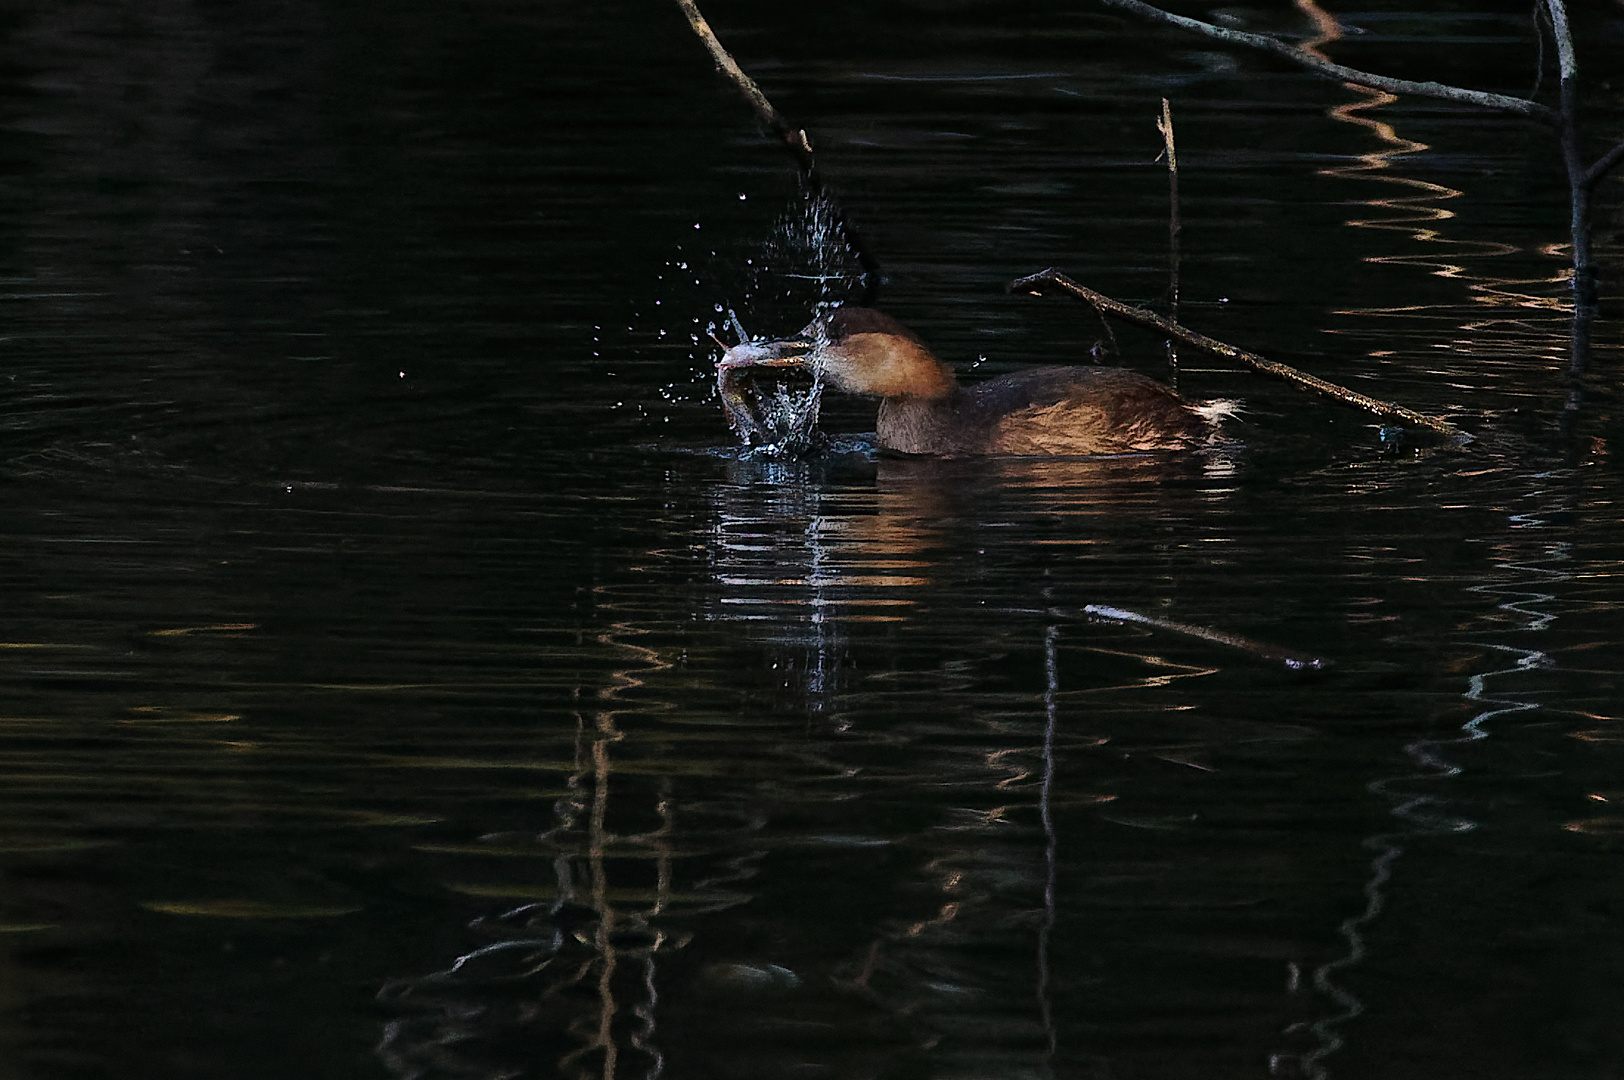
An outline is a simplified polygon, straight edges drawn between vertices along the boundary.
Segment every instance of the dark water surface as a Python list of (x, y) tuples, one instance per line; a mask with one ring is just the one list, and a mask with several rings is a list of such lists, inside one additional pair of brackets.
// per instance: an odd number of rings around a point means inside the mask
[[(1153, 115), (1172, 99), (1184, 175), (1184, 319), (1208, 332), (1487, 433), (1469, 452), (1390, 441), (1362, 416), (1185, 356), (1183, 391), (1245, 400), (1244, 447), (1193, 459), (938, 462), (880, 459), (851, 440), (811, 462), (740, 461), (711, 392), (707, 327), (732, 305), (754, 332), (798, 327), (816, 291), (765, 244), (796, 197), (788, 168), (717, 81), (672, 3), (19, 2), (0, 19), (0, 694), (0, 1077), (1616, 1077), (1624, 1067), (1624, 748), (1617, 322), (1599, 322), (1594, 381), (1571, 439), (1551, 436), (1565, 391), (1564, 192), (1551, 136), (1525, 124), (1433, 103), (1390, 102), (1072, 6), (963, 2), (794, 5), (715, 1), (711, 19), (785, 111), (810, 123), (826, 168), (888, 267), (884, 304), (968, 373), (1083, 357), (1098, 326), (1065, 302), (1004, 295), (1007, 279), (1053, 264), (1122, 299), (1161, 302), (1167, 197)], [(1327, 48), (1343, 61), (1526, 94), (1535, 62), (1526, 5), (1458, 5), (1424, 18), (1393, 7), (1337, 13), (1361, 34)], [(1593, 132), (1624, 136), (1624, 8), (1576, 4)], [(1210, 628), (1332, 661), (1314, 672), (1204, 638), (1089, 616), (1089, 604)], [(1251, 27), (1309, 34), (1308, 17), (1288, 8), (1232, 11)], [(1617, 181), (1601, 191), (1602, 258), (1617, 267)], [(1158, 343), (1123, 332), (1130, 364), (1163, 374)], [(827, 426), (861, 433), (873, 408), (830, 402)]]

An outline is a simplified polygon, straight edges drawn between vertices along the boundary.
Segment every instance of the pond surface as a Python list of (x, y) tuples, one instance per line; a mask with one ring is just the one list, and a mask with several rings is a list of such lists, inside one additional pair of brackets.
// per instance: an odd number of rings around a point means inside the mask
[[(881, 302), (970, 377), (1088, 356), (1099, 324), (1067, 301), (1005, 295), (1007, 281), (1051, 264), (1119, 299), (1162, 304), (1168, 196), (1154, 116), (1170, 98), (1181, 151), (1183, 320), (1210, 334), (1479, 431), (1466, 451), (1383, 432), (1366, 416), (1185, 354), (1177, 382), (1190, 397), (1242, 399), (1237, 448), (1184, 458), (920, 462), (871, 452), (872, 405), (825, 399), (824, 427), (847, 436), (812, 460), (753, 460), (736, 452), (713, 393), (711, 328), (731, 307), (752, 332), (786, 333), (807, 320), (818, 284), (785, 274), (801, 208), (790, 168), (719, 81), (673, 4), (21, 2), (0, 27), (0, 276), (5, 277), (0, 402), (0, 1077), (1610, 1077), (1624, 1060), (1624, 754), (1617, 322), (1598, 322), (1593, 381), (1569, 438), (1553, 434), (1566, 392), (1565, 195), (1552, 137), (1528, 124), (1434, 103), (1392, 102), (1080, 8), (990, 2), (791, 5), (716, 1), (710, 18), (781, 109), (811, 127), (824, 170), (888, 269)], [(1391, 6), (1336, 13), (1359, 33), (1327, 48), (1349, 64), (1527, 94), (1535, 64), (1526, 4), (1446, 4), (1424, 18)], [(1624, 8), (1592, 6), (1578, 27), (1587, 72), (1624, 71)], [(1596, 137), (1624, 135), (1624, 84), (1593, 81), (1586, 120)], [(1307, 15), (1288, 8), (1229, 12), (1254, 28), (1309, 34)], [(1119, 331), (1127, 364), (1165, 377), (1160, 341)], [(1601, 195), (1600, 256), (1617, 268), (1618, 181)], [(1280, 650), (1329, 661), (1319, 671), (1280, 663)]]

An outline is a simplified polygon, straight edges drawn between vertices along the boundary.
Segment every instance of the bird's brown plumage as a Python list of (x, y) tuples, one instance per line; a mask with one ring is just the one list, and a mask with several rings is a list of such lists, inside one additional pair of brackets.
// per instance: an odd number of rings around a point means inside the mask
[[(1047, 366), (1011, 373), (968, 387), (959, 387), (951, 368), (939, 361), (916, 335), (886, 314), (867, 308), (839, 307), (821, 315), (801, 333), (797, 362), (814, 370), (834, 389), (881, 398), (876, 427), (879, 445), (903, 453), (961, 456), (987, 454), (1101, 454), (1193, 448), (1209, 440), (1212, 425), (1167, 387), (1143, 375), (1120, 368)], [(722, 363), (739, 366), (750, 362), (739, 346)], [(789, 349), (750, 346), (765, 356), (769, 350), (780, 365)]]

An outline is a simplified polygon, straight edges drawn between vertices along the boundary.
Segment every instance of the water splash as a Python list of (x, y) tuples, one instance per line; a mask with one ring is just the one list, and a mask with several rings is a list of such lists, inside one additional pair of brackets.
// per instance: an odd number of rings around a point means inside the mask
[(758, 294), (772, 294), (772, 298), (798, 301), (802, 309), (820, 310), (846, 302), (862, 284), (862, 272), (848, 244), (837, 205), (825, 194), (811, 196), (804, 194), (775, 223), (771, 236), (764, 242), (755, 277)]
[[(790, 209), (778, 218), (769, 237), (761, 244), (760, 257), (746, 260), (751, 269), (751, 281), (740, 306), (748, 308), (754, 318), (797, 320), (847, 302), (862, 284), (862, 272), (846, 240), (838, 207), (825, 195), (802, 194)], [(810, 374), (778, 368), (740, 368), (718, 372), (717, 387), (732, 424), (752, 457), (803, 457), (821, 450), (825, 442), (816, 427), (820, 412), (823, 381), (815, 363)], [(765, 344), (770, 338), (749, 335), (735, 308), (727, 308), (725, 323), (741, 345)], [(822, 342), (813, 341), (813, 356)]]
[(798, 386), (781, 379), (768, 380), (769, 385), (754, 384), (747, 398), (761, 433), (754, 442), (747, 436), (745, 441), (753, 456), (769, 458), (798, 458), (820, 451), (825, 443), (817, 429), (823, 385), (821, 378), (813, 376), (808, 385)]

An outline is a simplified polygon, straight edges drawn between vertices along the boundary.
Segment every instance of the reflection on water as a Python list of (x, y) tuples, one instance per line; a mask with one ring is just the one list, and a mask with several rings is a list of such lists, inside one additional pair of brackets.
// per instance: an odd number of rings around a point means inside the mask
[[(1372, 114), (1399, 101), (1393, 94), (1344, 83), (1345, 90), (1361, 99), (1326, 110), (1331, 119), (1364, 129), (1382, 145), (1355, 155), (1353, 164), (1320, 169), (1321, 175), (1377, 183), (1411, 193), (1361, 201), (1379, 214), (1348, 218), (1349, 227), (1397, 233), (1415, 242), (1400, 253), (1384, 252), (1364, 256), (1369, 264), (1420, 269), (1432, 275), (1462, 281), (1467, 291), (1445, 303), (1350, 307), (1336, 312), (1355, 321), (1334, 331), (1375, 346), (1366, 353), (1385, 367), (1400, 363), (1412, 369), (1418, 365), (1460, 378), (1472, 379), (1489, 364), (1543, 362), (1550, 371), (1570, 345), (1561, 335), (1571, 317), (1571, 255), (1566, 244), (1543, 242), (1533, 246), (1550, 271), (1527, 274), (1527, 258), (1511, 258), (1515, 271), (1494, 273), (1492, 260), (1524, 255), (1524, 247), (1498, 239), (1463, 239), (1448, 234), (1441, 226), (1458, 215), (1438, 204), (1464, 196), (1461, 189), (1396, 172), (1410, 158), (1435, 149), (1426, 143), (1400, 134), (1393, 123)], [(1324, 58), (1323, 47), (1346, 37), (1342, 23), (1312, 0), (1294, 0), (1297, 7), (1312, 20), (1316, 34), (1300, 46)], [(1448, 359), (1416, 350), (1396, 349), (1391, 320), (1399, 316), (1411, 327), (1432, 323), (1437, 334), (1448, 340), (1429, 343), (1448, 350)]]

